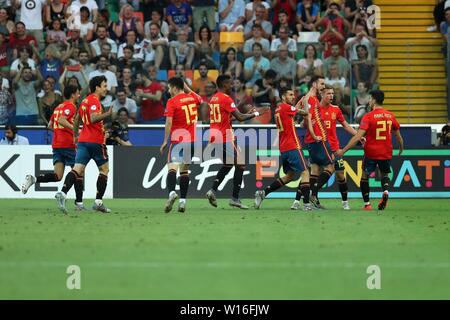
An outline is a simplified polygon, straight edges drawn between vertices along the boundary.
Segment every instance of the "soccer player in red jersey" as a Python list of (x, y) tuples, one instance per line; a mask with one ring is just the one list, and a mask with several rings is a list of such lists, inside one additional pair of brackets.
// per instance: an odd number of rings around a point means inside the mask
[[(42, 174), (37, 177), (30, 175), (26, 175), (25, 181), (22, 187), (22, 191), (25, 195), (30, 187), (36, 183), (40, 183), (59, 182), (63, 177), (65, 166), (73, 167), (75, 163), (76, 147), (74, 143), (73, 126), (74, 117), (77, 110), (76, 104), (80, 96), (80, 91), (78, 87), (69, 85), (64, 88), (64, 95), (67, 100), (56, 107), (49, 121), (48, 128), (53, 131), (53, 138), (52, 143), (54, 172), (50, 173)], [(85, 209), (82, 202), (83, 188), (82, 180), (77, 180), (75, 183), (76, 198), (75, 205), (75, 209), (80, 211)]]
[(249, 208), (240, 201), (239, 196), (245, 166), (240, 159), (241, 158), (239, 148), (236, 144), (235, 138), (232, 127), (232, 116), (241, 122), (251, 119), (261, 114), (253, 109), (245, 115), (238, 111), (232, 98), (230, 97), (232, 89), (232, 78), (228, 75), (220, 75), (216, 80), (218, 91), (210, 100), (210, 142), (216, 152), (216, 156), (221, 158), (223, 165), (215, 177), (212, 188), (205, 194), (212, 206), (217, 207), (217, 203), (216, 194), (221, 183), (234, 166), (235, 169), (233, 179), (233, 190), (232, 197), (229, 203), (230, 206), (242, 209), (247, 209)]
[(275, 112), (275, 118), (279, 136), (279, 149), (281, 153), (281, 160), (285, 176), (276, 180), (270, 185), (263, 190), (256, 191), (255, 196), (255, 209), (259, 209), (262, 202), (268, 194), (277, 190), (285, 185), (301, 176), (301, 181), (299, 188), (303, 196), (304, 206), (304, 210), (307, 211), (313, 210), (309, 202), (310, 192), (308, 166), (303, 154), (302, 149), (296, 130), (294, 122), (294, 118), (296, 114), (306, 117), (309, 113), (298, 108), (300, 101), (295, 107), (293, 104), (295, 100), (294, 91), (288, 88), (283, 88), (280, 92), (282, 102), (277, 108)]
[[(313, 76), (310, 82), (310, 89), (306, 96), (302, 99), (303, 108), (310, 113), (306, 121), (307, 128), (304, 141), (308, 146), (309, 151), (311, 168), (310, 177), (310, 182), (311, 194), (310, 201), (314, 207), (322, 209), (324, 208), (317, 197), (318, 193), (318, 185), (323, 181), (327, 181), (329, 177), (325, 174), (320, 174), (320, 169), (321, 167), (330, 172), (333, 170), (334, 162), (334, 158), (327, 136), (327, 132), (320, 111), (320, 103), (318, 96), (325, 86), (324, 78), (321, 76)], [(294, 202), (293, 207), (297, 205), (300, 199), (301, 193), (298, 192)]]
[[(326, 85), (325, 86), (321, 93), (320, 110), (321, 118), (324, 123), (326, 129), (328, 141), (332, 152), (335, 153), (340, 148), (336, 130), (336, 125), (338, 121), (347, 132), (353, 136), (356, 135), (356, 130), (351, 127), (346, 121), (339, 107), (331, 104), (334, 96), (334, 90), (332, 86)], [(318, 183), (318, 190), (320, 190), (323, 186), (327, 182), (334, 172), (336, 172), (336, 176), (338, 183), (342, 199), (343, 210), (351, 210), (348, 201), (348, 187), (346, 182), (344, 161), (342, 158), (335, 155), (334, 160), (334, 167), (332, 170), (326, 169), (320, 175)]]
[(360, 186), (365, 205), (364, 210), (372, 210), (369, 198), (370, 191), (369, 186), (369, 175), (378, 168), (381, 173), (381, 186), (383, 191), (383, 195), (378, 205), (378, 210), (383, 210), (386, 208), (389, 196), (390, 179), (387, 175), (391, 172), (390, 165), (390, 161), (392, 157), (393, 148), (392, 143), (392, 132), (394, 133), (399, 146), (399, 150), (398, 155), (400, 156), (404, 148), (403, 139), (400, 133), (400, 126), (393, 113), (383, 108), (384, 96), (384, 92), (380, 90), (373, 90), (370, 95), (369, 105), (373, 110), (365, 114), (361, 120), (359, 128), (356, 135), (352, 138), (344, 148), (337, 151), (336, 155), (341, 156), (347, 151), (356, 145), (356, 143), (363, 137), (367, 138), (364, 147), (363, 171)]
[[(77, 150), (74, 167), (66, 176), (62, 190), (55, 195), (60, 210), (66, 213), (65, 202), (67, 193), (76, 181), (83, 179), (85, 168), (91, 159), (95, 161), (99, 171), (99, 175), (97, 181), (97, 190), (96, 199), (92, 209), (105, 213), (112, 212), (104, 204), (102, 199), (106, 189), (109, 170), (108, 156), (105, 141), (105, 133), (103, 120), (112, 116), (112, 107), (104, 113), (100, 100), (107, 95), (107, 79), (103, 76), (96, 76), (91, 79), (89, 83), (91, 94), (86, 97), (81, 103), (73, 124), (74, 136), (74, 140), (78, 139)], [(81, 118), (83, 125), (78, 138), (79, 122)]]
[(170, 139), (170, 145), (167, 159), (169, 172), (167, 178), (167, 184), (169, 192), (169, 198), (165, 207), (166, 214), (171, 211), (174, 203), (179, 197), (175, 191), (176, 185), (176, 175), (179, 168), (180, 172), (180, 199), (178, 208), (178, 212), (185, 212), (186, 200), (189, 184), (189, 165), (194, 155), (194, 143), (196, 140), (196, 127), (198, 116), (198, 108), (202, 101), (201, 97), (191, 90), (180, 77), (174, 77), (168, 80), (169, 93), (171, 94), (171, 98), (167, 101), (165, 114), (166, 118), (165, 133), (164, 140), (160, 148), (160, 152), (163, 153)]

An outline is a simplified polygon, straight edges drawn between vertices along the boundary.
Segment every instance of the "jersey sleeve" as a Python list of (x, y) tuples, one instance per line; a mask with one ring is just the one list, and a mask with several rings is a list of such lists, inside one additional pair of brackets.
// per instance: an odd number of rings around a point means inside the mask
[(191, 97), (194, 98), (194, 99), (199, 106), (202, 102), (203, 104), (203, 98), (202, 100), (201, 96), (196, 93), (192, 91), (190, 94)]
[(369, 114), (365, 114), (362, 118), (360, 122), (359, 130), (360, 129), (367, 131), (369, 127), (370, 123), (370, 116)]
[(237, 110), (236, 106), (234, 102), (230, 97), (226, 97), (222, 102), (223, 103), (222, 105), (225, 111), (229, 112), (230, 113), (235, 112), (233, 111)]
[(336, 118), (338, 122), (342, 124), (345, 120), (345, 119), (340, 108), (338, 108), (336, 109), (337, 113), (337, 117)]
[(396, 118), (394, 116), (393, 120), (392, 129), (394, 130), (398, 130), (400, 129), (400, 125)]
[(297, 109), (295, 106), (287, 105), (288, 104), (284, 105), (283, 106), (282, 110), (286, 112), (287, 115), (291, 116), (295, 116), (298, 110)]
[(171, 99), (169, 99), (166, 105), (166, 107), (165, 111), (164, 116), (169, 117), (173, 117), (174, 115), (174, 107), (173, 100)]

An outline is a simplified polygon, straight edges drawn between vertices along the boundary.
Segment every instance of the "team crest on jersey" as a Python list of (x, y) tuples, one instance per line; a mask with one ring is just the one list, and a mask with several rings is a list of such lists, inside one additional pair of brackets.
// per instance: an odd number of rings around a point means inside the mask
[(231, 105), (231, 108), (234, 108), (232, 109), (236, 108), (235, 104), (233, 102)]
[(98, 108), (94, 105), (92, 105), (91, 108), (92, 111), (94, 111)]
[(64, 110), (64, 113), (67, 115), (71, 114), (70, 113), (70, 111), (71, 110), (68, 109)]

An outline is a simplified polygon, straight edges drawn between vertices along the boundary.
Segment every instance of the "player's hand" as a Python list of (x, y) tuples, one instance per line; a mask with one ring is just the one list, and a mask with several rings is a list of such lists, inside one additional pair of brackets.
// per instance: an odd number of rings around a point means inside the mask
[(363, 147), (366, 142), (366, 139), (367, 138), (363, 137), (359, 140), (361, 144)]
[(74, 144), (77, 145), (78, 141), (78, 137), (76, 136), (74, 136), (73, 139)]
[(320, 136), (315, 136), (314, 139), (315, 140), (318, 142), (322, 141), (322, 137)]
[(167, 145), (167, 142), (164, 141), (160, 147), (160, 152), (162, 155)]
[(398, 156), (400, 156), (401, 155), (403, 151), (403, 147), (401, 146), (399, 147)]
[(336, 157), (342, 157), (344, 153), (343, 150), (344, 149), (338, 149), (335, 153)]

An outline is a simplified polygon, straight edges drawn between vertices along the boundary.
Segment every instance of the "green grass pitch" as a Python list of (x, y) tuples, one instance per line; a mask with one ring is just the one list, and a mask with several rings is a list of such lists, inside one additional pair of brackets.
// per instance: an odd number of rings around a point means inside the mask
[[(289, 210), (291, 200), (265, 200), (261, 210), (240, 211), (228, 207), (227, 200), (219, 200), (219, 209), (211, 208), (205, 199), (188, 200), (188, 211), (184, 214), (162, 212), (165, 200), (152, 199), (148, 200), (105, 200), (114, 213), (105, 215), (91, 212), (76, 214), (71, 201), (67, 203), (71, 211), (69, 215), (60, 214), (53, 200), (0, 200), (0, 299), (277, 299), (450, 299), (450, 219), (449, 200), (403, 200), (391, 199), (388, 208), (381, 215), (360, 210), (362, 200), (350, 200), (353, 211), (345, 212), (340, 209), (340, 200), (323, 200), (329, 210), (310, 212)], [(81, 290), (69, 290), (66, 286), (67, 275), (66, 270), (69, 265), (78, 265), (81, 270)], [(381, 272), (381, 289), (368, 290), (368, 265), (379, 265)], [(249, 198), (245, 203), (252, 204)]]

